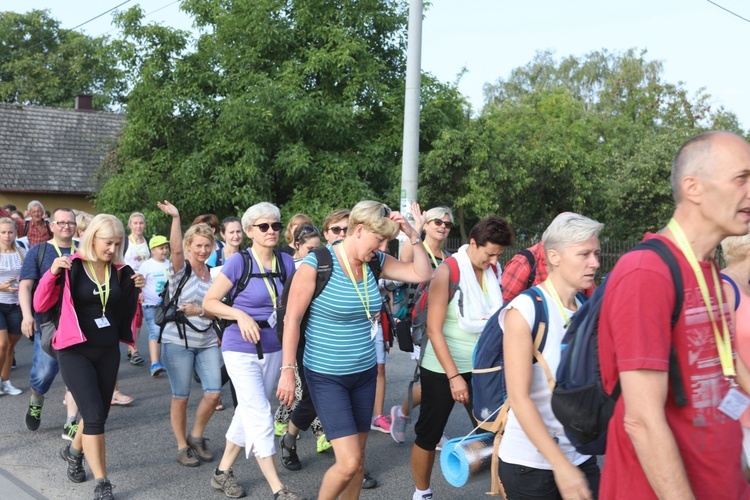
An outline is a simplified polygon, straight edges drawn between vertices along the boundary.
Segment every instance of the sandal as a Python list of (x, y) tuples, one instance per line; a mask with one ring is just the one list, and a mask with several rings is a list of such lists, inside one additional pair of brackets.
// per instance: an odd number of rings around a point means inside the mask
[(139, 366), (144, 364), (144, 360), (137, 351), (134, 351), (127, 356), (129, 357), (131, 365)]
[(215, 410), (216, 411), (223, 411), (225, 408), (221, 400), (220, 400), (218, 404), (216, 405)]
[(111, 401), (111, 405), (128, 405), (133, 402), (133, 398), (125, 395), (118, 390), (114, 392)]

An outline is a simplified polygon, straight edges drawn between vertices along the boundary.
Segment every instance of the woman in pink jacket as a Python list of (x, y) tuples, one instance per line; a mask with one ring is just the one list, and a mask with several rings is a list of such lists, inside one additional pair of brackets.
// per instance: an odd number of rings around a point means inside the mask
[(55, 259), (49, 271), (42, 277), (34, 297), (34, 309), (59, 323), (51, 344), (56, 351), (62, 377), (78, 405), (82, 418), (73, 442), (62, 448), (61, 455), (67, 463), (67, 475), (72, 482), (83, 482), (86, 478), (83, 462), (84, 453), (96, 480), (95, 499), (112, 499), (112, 486), (107, 477), (104, 430), (116, 381), (120, 357), (119, 342), (134, 345), (135, 324), (134, 320), (139, 288), (145, 284), (144, 278), (122, 263), (122, 246), (124, 231), (122, 223), (112, 215), (100, 214), (93, 219), (82, 238), (78, 252), (71, 257), (65, 256)]

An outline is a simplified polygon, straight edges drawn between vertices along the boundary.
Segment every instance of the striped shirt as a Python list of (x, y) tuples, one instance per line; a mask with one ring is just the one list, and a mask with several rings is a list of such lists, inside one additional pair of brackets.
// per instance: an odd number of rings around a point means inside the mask
[[(313, 300), (309, 307), (309, 317), (306, 332), (306, 343), (303, 362), (306, 368), (319, 373), (334, 375), (344, 375), (362, 372), (372, 368), (376, 363), (374, 340), (371, 336), (371, 323), (365, 311), (364, 306), (350, 280), (341, 267), (332, 248), (328, 248), (332, 252), (333, 270), (327, 285), (319, 296)], [(366, 264), (367, 292), (370, 316), (375, 318), (381, 309), (382, 301), (377, 282)], [(317, 258), (311, 251), (301, 263), (317, 269)], [(385, 262), (385, 254), (378, 252), (377, 257), (383, 266)], [(362, 294), (362, 279), (357, 284)]]
[[(26, 256), (26, 250), (22, 248), (18, 247), (20, 252), (16, 251), (9, 253), (0, 253), (0, 283), (19, 278), (23, 262), (22, 255)], [(18, 292), (0, 292), (0, 303), (7, 304), (18, 304)], [(18, 281), (14, 285), (18, 288)]]
[[(198, 277), (193, 269), (180, 294), (178, 305), (189, 303), (201, 306), (212, 280), (205, 282)], [(185, 331), (187, 336), (189, 348), (204, 348), (218, 346), (218, 340), (215, 332), (211, 327), (205, 332), (198, 332), (192, 329), (189, 325), (185, 325)], [(164, 329), (161, 343), (171, 343), (185, 346), (185, 340), (181, 339), (175, 323), (169, 322)], [(176, 273), (170, 260), (169, 269), (169, 296), (173, 297), (179, 283), (185, 272), (185, 265)], [(204, 329), (210, 326), (211, 320), (197, 316), (189, 316), (188, 320), (198, 329)]]

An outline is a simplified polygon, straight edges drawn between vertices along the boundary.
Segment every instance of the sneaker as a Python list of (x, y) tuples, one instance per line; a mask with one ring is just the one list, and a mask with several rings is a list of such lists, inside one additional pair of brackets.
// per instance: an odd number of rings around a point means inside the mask
[(165, 368), (162, 363), (158, 362), (151, 364), (150, 371), (151, 376), (153, 377), (157, 377), (160, 373), (165, 372)]
[(137, 351), (128, 354), (129, 360), (130, 358), (130, 363), (135, 366), (139, 366), (144, 364), (144, 360)]
[(276, 421), (274, 421), (274, 434), (279, 437), (283, 436), (287, 431), (288, 429), (288, 423), (284, 423)]
[(282, 465), (287, 469), (293, 471), (297, 471), (301, 470), (301, 463), (298, 457), (296, 450), (296, 444), (293, 448), (289, 448), (285, 445), (285, 441), (284, 437), (289, 433), (287, 433), (280, 438), (280, 444), (281, 452), (280, 456)]
[(213, 460), (213, 454), (208, 448), (206, 444), (207, 438), (203, 437), (199, 438), (195, 438), (191, 436), (188, 436), (187, 441), (189, 446), (193, 448), (194, 452), (197, 454), (201, 461), (205, 462), (209, 462)]
[(200, 464), (200, 460), (196, 456), (195, 452), (191, 446), (188, 446), (179, 450), (176, 456), (178, 462), (187, 467), (198, 467)]
[(34, 431), (38, 429), (40, 425), (41, 420), (41, 416), (43, 405), (43, 400), (38, 404), (34, 404), (30, 399), (29, 408), (25, 418), (25, 422), (28, 429)]
[(288, 490), (287, 486), (282, 486), (281, 490), (274, 495), (277, 500), (306, 500), (306, 498), (299, 494), (295, 492)]
[(433, 493), (431, 492), (423, 494), (420, 495), (416, 490), (413, 495), (412, 500), (432, 500), (433, 498)]
[(108, 479), (106, 479), (97, 483), (94, 494), (94, 500), (114, 500), (114, 497), (112, 491), (114, 487)]
[(436, 451), (441, 451), (443, 447), (450, 439), (449, 437), (444, 434), (443, 434), (440, 441), (439, 442), (436, 446)]
[(231, 468), (227, 471), (214, 471), (211, 481), (211, 486), (215, 489), (223, 491), (228, 498), (241, 498), (245, 496), (245, 491), (237, 482), (236, 478)]
[(375, 430), (386, 434), (390, 433), (391, 427), (391, 417), (389, 416), (387, 417), (383, 415), (379, 415), (372, 420), (371, 426), (371, 430)]
[(317, 451), (318, 453), (322, 453), (332, 448), (330, 441), (328, 441), (325, 434), (321, 434), (317, 439)]
[(407, 417), (400, 414), (399, 406), (393, 406), (390, 411), (390, 418), (391, 422), (390, 433), (394, 441), (398, 443), (404, 443), (407, 423)]
[(83, 453), (75, 456), (70, 453), (70, 443), (61, 448), (60, 453), (61, 458), (67, 462), (67, 476), (72, 482), (79, 483), (84, 482), (86, 478), (85, 469), (83, 463), (84, 456)]
[(378, 484), (376, 480), (365, 471), (363, 479), (363, 482), (362, 489), (371, 489), (375, 488)]
[(7, 380), (2, 382), (2, 389), (5, 394), (14, 395), (18, 395), (22, 393), (23, 391), (13, 386), (9, 380)]
[(74, 437), (77, 432), (78, 428), (78, 423), (74, 421), (70, 424), (67, 423), (63, 426), (62, 439), (67, 440), (72, 442)]

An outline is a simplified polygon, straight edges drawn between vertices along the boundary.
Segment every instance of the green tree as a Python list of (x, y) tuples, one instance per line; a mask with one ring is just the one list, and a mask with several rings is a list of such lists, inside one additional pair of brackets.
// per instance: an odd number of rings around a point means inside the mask
[(116, 106), (121, 100), (125, 85), (110, 41), (105, 37), (92, 38), (78, 32), (61, 29), (59, 22), (51, 17), (48, 11), (33, 10), (26, 13), (0, 12), (0, 99), (4, 102), (60, 107), (73, 107), (75, 94), (86, 93), (94, 95), (94, 108), (99, 109), (109, 109)]
[(234, 214), (260, 200), (271, 200), (288, 212), (305, 211), (319, 221), (330, 209), (349, 206), (366, 197), (396, 202), (393, 184), (398, 182), (403, 96), (405, 12), (401, 3), (389, 0), (348, 1), (315, 1), (247, 0), (228, 2), (189, 0), (182, 7), (194, 16), (200, 34), (192, 51), (188, 35), (164, 27), (141, 24), (142, 12), (134, 7), (118, 18), (126, 38), (120, 48), (134, 83), (127, 100), (128, 122), (118, 147), (102, 175), (105, 183), (96, 198), (99, 208), (120, 212), (151, 207), (156, 200), (169, 195), (188, 215), (211, 210), (219, 215)]

